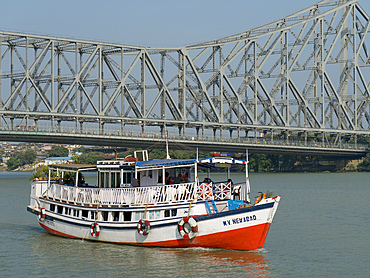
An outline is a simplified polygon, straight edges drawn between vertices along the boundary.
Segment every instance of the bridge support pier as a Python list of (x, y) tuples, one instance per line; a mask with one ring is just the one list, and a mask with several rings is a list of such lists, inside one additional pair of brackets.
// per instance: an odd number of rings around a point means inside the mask
[(104, 134), (104, 122), (100, 122), (99, 127), (99, 134)]
[(271, 138), (270, 139), (272, 144), (274, 140), (273, 139), (273, 132), (272, 128), (270, 132), (271, 134)]
[(124, 121), (122, 119), (121, 124), (121, 135), (124, 135), (125, 125)]
[(54, 116), (52, 116), (51, 119), (51, 131), (54, 131), (55, 130), (54, 125)]
[(305, 141), (305, 145), (306, 147), (308, 143), (307, 142), (308, 134), (306, 130), (304, 133), (305, 134), (305, 138), (304, 143)]

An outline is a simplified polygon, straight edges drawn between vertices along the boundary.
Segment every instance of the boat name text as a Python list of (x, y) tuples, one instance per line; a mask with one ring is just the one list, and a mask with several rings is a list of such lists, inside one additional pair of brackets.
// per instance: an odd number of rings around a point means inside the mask
[(257, 219), (256, 215), (252, 215), (254, 216), (249, 216), (237, 218), (235, 218), (231, 220), (227, 220), (223, 221), (223, 225), (225, 226), (239, 224), (245, 222), (254, 221), (252, 220), (257, 220)]

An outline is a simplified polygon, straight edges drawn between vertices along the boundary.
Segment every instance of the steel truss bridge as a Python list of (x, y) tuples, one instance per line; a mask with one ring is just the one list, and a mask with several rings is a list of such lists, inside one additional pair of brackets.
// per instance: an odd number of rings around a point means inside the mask
[[(114, 144), (133, 144), (154, 133), (161, 138), (168, 130), (171, 137), (180, 137), (186, 142), (221, 142), (220, 149), (236, 141), (243, 146), (263, 140), (269, 145), (289, 146), (293, 137), (306, 150), (318, 146), (329, 150), (344, 149), (348, 151), (361, 151), (355, 138), (370, 135), (370, 93), (369, 16), (355, 0), (330, 1), (326, 0), (284, 18), (245, 32), (208, 42), (180, 47), (143, 47), (0, 31), (0, 117), (0, 140), (77, 143), (87, 142), (107, 145)], [(125, 139), (132, 130), (140, 133), (131, 141)], [(354, 144), (354, 150), (345, 144), (351, 139)], [(108, 134), (106, 130), (114, 130), (114, 134)]]

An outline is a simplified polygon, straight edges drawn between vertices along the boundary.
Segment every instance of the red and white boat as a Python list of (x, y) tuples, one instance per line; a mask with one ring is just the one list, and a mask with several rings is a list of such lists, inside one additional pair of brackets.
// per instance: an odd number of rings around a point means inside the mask
[[(49, 174), (47, 178), (33, 180), (31, 186), (30, 204), (26, 210), (36, 215), (39, 223), (49, 233), (66, 237), (123, 244), (164, 247), (204, 247), (243, 250), (255, 250), (263, 247), (266, 237), (280, 200), (280, 196), (272, 197), (262, 193), (252, 205), (250, 201), (250, 190), (247, 165), (248, 161), (236, 159), (230, 156), (215, 156), (204, 159), (176, 159), (148, 160), (147, 151), (142, 151), (131, 158), (97, 162), (97, 166), (83, 165), (57, 165), (49, 166)], [(245, 181), (241, 183), (232, 183), (231, 170), (234, 166), (245, 167)], [(83, 171), (97, 171), (97, 186), (88, 186), (81, 178)], [(226, 173), (221, 181), (213, 180), (212, 170), (222, 167)], [(200, 171), (208, 173), (203, 182), (197, 177)], [(73, 172), (75, 182), (68, 184), (67, 178)], [(215, 177), (221, 177), (219, 172)]]

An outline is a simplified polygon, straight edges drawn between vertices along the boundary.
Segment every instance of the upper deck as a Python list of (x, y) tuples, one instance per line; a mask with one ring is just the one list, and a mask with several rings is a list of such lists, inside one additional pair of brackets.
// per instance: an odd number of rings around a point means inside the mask
[[(249, 191), (249, 182), (234, 185), (229, 179), (231, 165), (247, 165), (246, 161), (235, 159), (231, 157), (213, 157), (204, 159), (170, 159), (141, 161), (123, 160), (99, 161), (96, 166), (86, 165), (54, 165), (49, 168), (49, 181), (34, 181), (32, 186), (36, 189), (32, 192), (35, 198), (43, 196), (51, 199), (79, 205), (88, 206), (104, 205), (109, 206), (138, 206), (167, 204), (186, 203), (209, 200), (224, 200), (233, 199), (234, 187), (239, 188), (240, 199), (244, 200)], [(98, 171), (97, 186), (87, 186), (84, 182), (82, 174), (85, 171)], [(222, 167), (227, 170), (227, 177), (222, 181), (211, 181), (210, 176), (212, 169)], [(208, 173), (208, 180), (199, 182), (198, 172), (201, 168)], [(74, 180), (65, 185), (66, 177), (69, 172), (75, 173)], [(56, 172), (54, 181), (52, 171)]]

